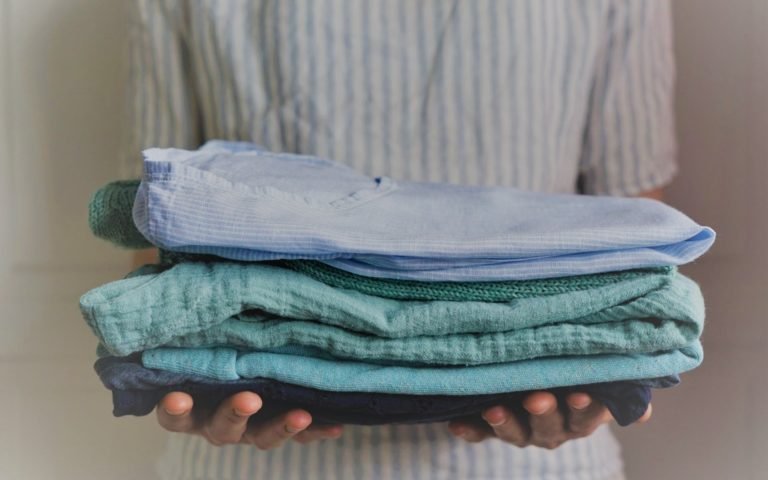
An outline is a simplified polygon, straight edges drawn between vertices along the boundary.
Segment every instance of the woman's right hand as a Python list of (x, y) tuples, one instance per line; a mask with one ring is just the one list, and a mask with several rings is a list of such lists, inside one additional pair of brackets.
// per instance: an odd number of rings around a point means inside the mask
[[(158, 423), (165, 429), (172, 432), (201, 435), (214, 445), (239, 444), (250, 444), (264, 450), (278, 447), (291, 438), (300, 443), (308, 443), (316, 440), (340, 438), (342, 431), (342, 425), (311, 426), (312, 416), (304, 410), (291, 410), (271, 420), (249, 425), (247, 420), (262, 408), (262, 400), (257, 394), (250, 392), (242, 392), (229, 397), (213, 412), (193, 412), (193, 400), (190, 395), (180, 392), (173, 392), (166, 395), (156, 407)], [(132, 263), (134, 269), (144, 264), (157, 262), (157, 249), (150, 249), (135, 252)]]
[(339, 438), (342, 433), (342, 425), (333, 425), (311, 426), (312, 416), (304, 410), (291, 410), (275, 418), (256, 424), (248, 424), (248, 419), (262, 408), (263, 403), (259, 395), (252, 392), (240, 392), (228, 398), (218, 406), (214, 412), (193, 412), (193, 400), (190, 395), (180, 392), (171, 392), (163, 398), (156, 408), (158, 423), (168, 431), (180, 433), (199, 434), (208, 440), (211, 444), (219, 446), (230, 444), (250, 444), (264, 450), (280, 447), (285, 441), (292, 439), (302, 444), (318, 440)]

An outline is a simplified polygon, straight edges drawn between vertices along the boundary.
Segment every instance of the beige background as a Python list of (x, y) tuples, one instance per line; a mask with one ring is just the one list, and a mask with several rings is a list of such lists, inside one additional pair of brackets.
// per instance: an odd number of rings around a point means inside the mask
[[(152, 479), (151, 460), (164, 439), (151, 417), (131, 420), (111, 418), (109, 394), (101, 388), (91, 369), (95, 345), (76, 308), (79, 293), (123, 274), (129, 255), (88, 236), (85, 208), (91, 191), (117, 175), (114, 153), (122, 126), (120, 114), (123, 76), (124, 0), (0, 0), (0, 333), (0, 479)], [(768, 314), (768, 221), (768, 0), (675, 0), (676, 45), (679, 70), (677, 103), (682, 173), (668, 194), (670, 202), (720, 232), (715, 250), (687, 271), (701, 282), (708, 302), (708, 324), (705, 336), (706, 360), (702, 368), (684, 378), (683, 387), (656, 395), (654, 420), (647, 426), (621, 430), (630, 479), (762, 479), (768, 471)]]

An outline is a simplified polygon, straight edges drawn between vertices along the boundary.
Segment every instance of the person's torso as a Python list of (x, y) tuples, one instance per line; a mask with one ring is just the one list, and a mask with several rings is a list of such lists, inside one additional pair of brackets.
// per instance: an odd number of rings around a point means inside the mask
[(574, 192), (595, 62), (604, 46), (609, 2), (516, 1), (378, 0), (264, 0), (248, 2), (191, 1), (184, 12), (184, 36), (189, 47), (188, 62), (204, 137), (251, 140), (271, 150), (313, 154), (330, 158), (372, 175), (387, 175), (397, 179), (511, 186), (539, 191)]
[(275, 450), (262, 451), (248, 445), (211, 446), (201, 436), (173, 435), (158, 468), (162, 479), (209, 479), (213, 480), (268, 479), (356, 480), (360, 479), (413, 480), (454, 480), (459, 479), (506, 480), (510, 479), (533, 480), (619, 480), (623, 478), (619, 447), (607, 426), (601, 427), (590, 437), (568, 442), (553, 451), (532, 447), (521, 449), (493, 439), (478, 443), (470, 443), (449, 435), (445, 424), (370, 427), (346, 426), (341, 439), (320, 441), (303, 445), (290, 441)]
[[(418, 0), (256, 0), (248, 2), (201, 0), (177, 4), (189, 53), (187, 60), (204, 137), (254, 141), (271, 150), (313, 154), (330, 158), (372, 175), (387, 175), (396, 179), (510, 186), (539, 191), (574, 192), (595, 62), (604, 46), (608, 1)], [(290, 442), (280, 449), (264, 452), (248, 446), (210, 447), (199, 437), (175, 436), (163, 464), (168, 478), (526, 478), (609, 478), (622, 472), (618, 446), (607, 429), (551, 452), (535, 448), (521, 449), (493, 440), (473, 445), (449, 436), (444, 424), (424, 426), (347, 427), (342, 440), (300, 445)]]

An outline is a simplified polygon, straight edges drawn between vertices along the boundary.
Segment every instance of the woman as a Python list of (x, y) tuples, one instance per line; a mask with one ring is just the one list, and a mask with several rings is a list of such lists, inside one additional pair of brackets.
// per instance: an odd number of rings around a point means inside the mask
[[(272, 150), (316, 154), (347, 164), (367, 174), (412, 180), (510, 186), (539, 191), (657, 197), (676, 172), (672, 108), (673, 67), (668, 1), (624, 0), (561, 1), (555, 0), (418, 0), (226, 0), (135, 0), (132, 34), (131, 106), (134, 125), (126, 152), (125, 175), (138, 176), (141, 149), (150, 145), (195, 148), (209, 138), (249, 140)], [(159, 423), (167, 430), (189, 434), (174, 436), (161, 466), (163, 478), (522, 478), (605, 479), (624, 478), (619, 448), (604, 424), (611, 419), (605, 408), (584, 394), (572, 394), (560, 408), (551, 393), (535, 392), (523, 401), (530, 419), (516, 419), (504, 405), (491, 408), (474, 422), (413, 426), (311, 426), (311, 412), (295, 410), (267, 424), (247, 426), (247, 418), (262, 407), (258, 395), (247, 392), (232, 396), (214, 412), (197, 412), (188, 394), (170, 393), (157, 408)]]

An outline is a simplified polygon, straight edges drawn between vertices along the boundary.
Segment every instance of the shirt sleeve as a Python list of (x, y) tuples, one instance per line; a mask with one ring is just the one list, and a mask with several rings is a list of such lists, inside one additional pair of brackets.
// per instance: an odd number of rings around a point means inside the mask
[(669, 0), (617, 0), (609, 11), (604, 45), (596, 61), (595, 75), (589, 102), (589, 108), (579, 172), (579, 184), (581, 192), (589, 194), (629, 196), (660, 187), (669, 183), (677, 171), (673, 102), (675, 68), (672, 47), (671, 14)]
[(124, 178), (136, 178), (141, 176), (142, 164), (141, 150), (150, 147), (196, 148), (201, 142), (200, 124), (192, 77), (189, 72), (189, 58), (185, 36), (185, 3), (174, 0), (131, 0), (128, 46), (130, 68), (126, 95), (127, 127), (124, 131), (123, 147), (120, 160), (120, 175)]

